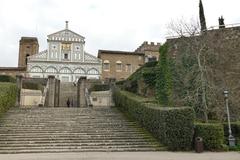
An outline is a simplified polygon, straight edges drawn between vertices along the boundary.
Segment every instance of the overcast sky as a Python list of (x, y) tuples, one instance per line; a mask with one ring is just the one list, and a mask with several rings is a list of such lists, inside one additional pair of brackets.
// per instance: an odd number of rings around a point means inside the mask
[[(65, 21), (69, 20), (69, 29), (78, 33), (86, 38), (85, 50), (96, 56), (99, 49), (134, 51), (143, 41), (164, 42), (167, 35), (167, 26), (172, 20), (184, 18), (185, 19), (198, 18), (198, 8), (199, 0), (0, 0), (0, 7), (0, 66), (17, 66), (18, 60), (19, 39), (23, 36), (33, 36), (38, 38), (40, 50), (47, 49), (47, 35), (65, 28)], [(225, 24), (240, 23), (240, 14), (239, 12), (240, 0), (202, 0), (204, 7), (207, 27), (218, 25), (218, 17), (223, 15), (225, 19)]]

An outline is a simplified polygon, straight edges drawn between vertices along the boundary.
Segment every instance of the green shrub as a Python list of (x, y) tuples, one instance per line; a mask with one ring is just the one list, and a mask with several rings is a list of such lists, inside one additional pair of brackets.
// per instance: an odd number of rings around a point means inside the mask
[(143, 65), (143, 67), (155, 67), (158, 63), (158, 61), (150, 61), (152, 62), (148, 62)]
[(105, 91), (110, 90), (110, 86), (107, 84), (97, 84), (93, 85), (90, 89), (90, 91)]
[(156, 90), (156, 98), (159, 103), (159, 104), (166, 105), (172, 105), (172, 91), (173, 87), (172, 74), (170, 67), (169, 59), (167, 55), (168, 51), (168, 47), (167, 44), (165, 44), (161, 46), (159, 50), (160, 56), (161, 57), (159, 62), (157, 66), (156, 75), (156, 86), (155, 84)]
[(0, 82), (10, 82), (15, 83), (16, 81), (16, 79), (11, 76), (5, 75), (0, 75)]
[(144, 80), (145, 84), (146, 84), (150, 87), (154, 87), (156, 83), (156, 69), (152, 67), (150, 68), (144, 68), (142, 71), (142, 76)]
[[(231, 128), (233, 136), (240, 138), (240, 122), (231, 122)], [(224, 130), (224, 136), (226, 137), (230, 136), (229, 135), (228, 123), (226, 121), (224, 124), (223, 122)]]
[(126, 112), (137, 121), (145, 128), (149, 130), (159, 141), (167, 146), (171, 150), (187, 150), (191, 149), (191, 146), (193, 134), (193, 127), (194, 113), (192, 108), (186, 107), (172, 108), (174, 107), (160, 107), (156, 104), (148, 103), (144, 103), (142, 100), (143, 98), (134, 94), (124, 91), (114, 90), (114, 98), (116, 107), (117, 107), (124, 112)]
[(217, 150), (222, 149), (222, 147), (224, 143), (224, 135), (223, 126), (221, 124), (213, 123), (195, 123), (195, 137), (202, 137), (203, 139), (204, 149), (207, 150)]
[(146, 85), (147, 86), (152, 88), (155, 87), (156, 71), (156, 69), (155, 68), (158, 62), (156, 61), (151, 61), (153, 62), (148, 62), (146, 63), (135, 71), (131, 76), (126, 79), (124, 83), (124, 84), (120, 87), (128, 91), (133, 93), (137, 93), (138, 91), (138, 81), (142, 79), (143, 79)]
[(22, 88), (25, 89), (38, 90), (43, 90), (43, 86), (41, 84), (30, 82), (26, 82), (22, 84)]
[(0, 115), (7, 111), (10, 107), (14, 106), (16, 101), (17, 89), (16, 85), (13, 83), (0, 82)]

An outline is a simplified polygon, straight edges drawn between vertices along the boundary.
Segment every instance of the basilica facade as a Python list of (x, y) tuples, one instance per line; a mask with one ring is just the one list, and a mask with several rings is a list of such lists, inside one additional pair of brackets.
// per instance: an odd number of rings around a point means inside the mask
[(102, 64), (100, 59), (88, 53), (84, 50), (85, 42), (85, 38), (82, 36), (68, 29), (68, 23), (66, 20), (66, 25), (65, 29), (49, 35), (47, 40), (48, 44), (48, 49), (45, 50), (36, 54), (31, 55), (27, 57), (27, 73), (29, 77), (44, 78), (48, 77), (49, 75), (53, 75), (57, 78), (64, 82), (76, 82), (80, 76), (84, 76), (88, 79), (99, 79), (101, 74)]

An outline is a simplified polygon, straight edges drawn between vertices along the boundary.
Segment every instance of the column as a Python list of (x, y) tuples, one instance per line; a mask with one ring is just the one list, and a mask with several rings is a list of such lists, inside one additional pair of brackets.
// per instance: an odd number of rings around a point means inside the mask
[(77, 103), (78, 107), (86, 107), (86, 99), (85, 95), (86, 81), (86, 77), (80, 77), (78, 81), (77, 88)]
[(49, 87), (48, 90), (48, 105), (46, 106), (50, 107), (54, 107), (56, 105), (54, 104), (55, 98), (55, 77), (53, 75), (49, 75), (48, 78)]
[(20, 106), (21, 94), (22, 84), (22, 80), (23, 76), (21, 75), (16, 75), (16, 80), (17, 90), (16, 101), (15, 106), (19, 107)]
[(59, 107), (59, 103), (60, 89), (60, 80), (56, 79), (55, 80), (55, 90), (54, 101), (55, 107)]

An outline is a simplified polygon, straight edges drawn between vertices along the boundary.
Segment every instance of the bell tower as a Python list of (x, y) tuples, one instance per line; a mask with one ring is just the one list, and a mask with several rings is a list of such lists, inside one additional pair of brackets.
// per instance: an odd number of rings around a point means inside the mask
[(27, 57), (38, 53), (39, 49), (38, 39), (35, 37), (21, 37), (21, 40), (19, 42), (19, 54), (18, 67), (26, 67), (27, 65)]

